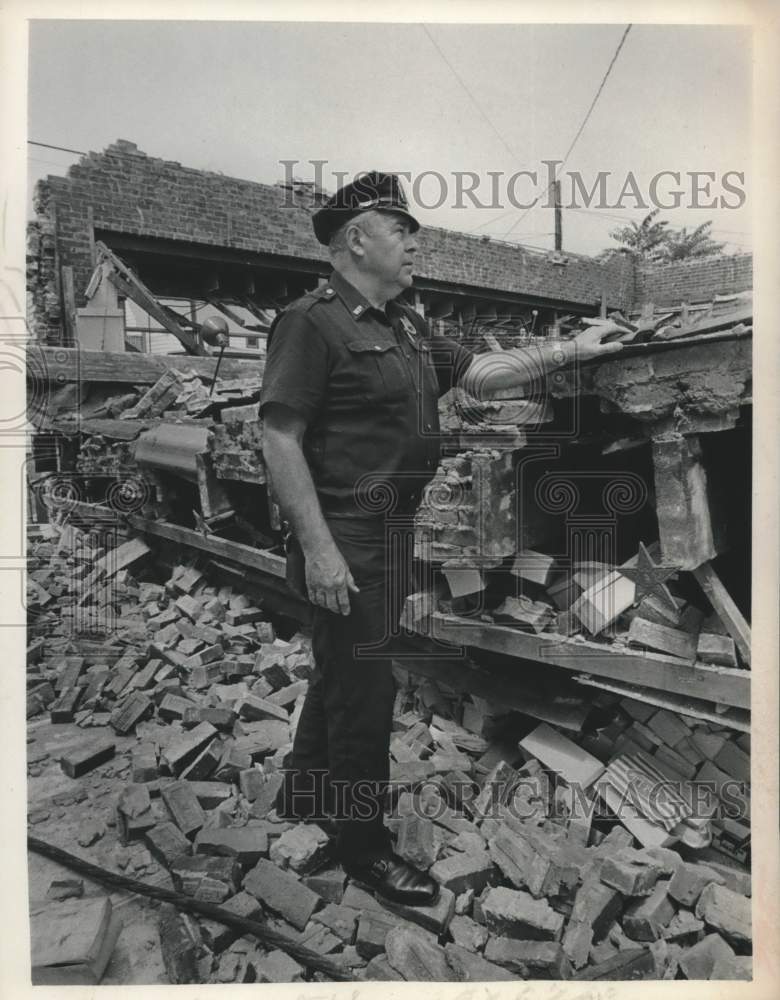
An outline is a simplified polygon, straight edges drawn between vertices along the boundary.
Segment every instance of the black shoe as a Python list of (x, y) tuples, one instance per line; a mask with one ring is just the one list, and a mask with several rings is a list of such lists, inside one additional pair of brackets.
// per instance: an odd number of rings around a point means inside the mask
[(393, 853), (389, 852), (370, 861), (359, 864), (342, 862), (343, 869), (351, 879), (364, 888), (390, 900), (409, 905), (433, 905), (439, 897), (439, 885), (434, 879), (418, 870)]

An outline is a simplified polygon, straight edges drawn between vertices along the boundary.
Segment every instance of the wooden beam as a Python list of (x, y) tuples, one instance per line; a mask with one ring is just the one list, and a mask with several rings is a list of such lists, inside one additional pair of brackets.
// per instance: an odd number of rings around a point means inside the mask
[(580, 684), (606, 691), (695, 718), (715, 723), (719, 726), (726, 725), (740, 732), (750, 732), (750, 714), (742, 709), (729, 708), (724, 712), (719, 710), (709, 702), (677, 695), (670, 692), (660, 693), (647, 688), (613, 681), (598, 680), (588, 675), (577, 675), (574, 679)]
[(282, 579), (286, 578), (286, 562), (285, 557), (241, 543), (225, 539), (213, 534), (204, 535), (197, 531), (164, 521), (152, 521), (132, 514), (127, 520), (130, 525), (143, 533), (162, 538), (230, 560)]
[[(166, 355), (85, 351), (75, 348), (43, 347), (32, 344), (27, 347), (28, 372), (37, 379), (43, 378), (53, 382), (77, 382), (84, 381), (139, 384), (154, 384), (167, 368), (182, 371), (195, 370), (199, 376), (213, 378), (217, 362), (215, 357), (198, 357), (186, 355)], [(220, 369), (220, 378), (256, 378), (261, 381), (264, 368), (263, 362), (248, 359), (230, 358), (225, 354)]]
[(199, 340), (172, 319), (168, 312), (162, 308), (155, 298), (141, 285), (143, 292), (122, 276), (112, 271), (107, 274), (108, 280), (112, 283), (119, 293), (135, 302), (181, 342), (184, 347), (198, 355), (203, 355), (204, 350)]
[(73, 272), (72, 265), (61, 265), (61, 286), (63, 317), (67, 342), (74, 345), (77, 340), (76, 305)]
[(550, 663), (574, 671), (589, 673), (660, 690), (668, 691), (745, 709), (750, 708), (750, 675), (749, 671), (699, 664), (692, 666), (676, 658), (645, 652), (622, 650), (586, 641), (573, 642), (556, 635), (523, 633), (510, 627), (479, 622), (434, 611), (428, 621), (423, 621), (420, 631), (440, 641), (498, 652), (515, 658)]
[(694, 575), (718, 616), (730, 635), (734, 640), (745, 663), (750, 664), (751, 660), (751, 629), (739, 609), (718, 577), (710, 562), (706, 562), (692, 571)]

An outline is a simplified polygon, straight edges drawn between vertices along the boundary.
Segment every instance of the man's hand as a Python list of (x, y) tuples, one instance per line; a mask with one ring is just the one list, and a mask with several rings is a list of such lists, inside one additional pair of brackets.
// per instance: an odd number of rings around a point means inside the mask
[(313, 604), (323, 607), (332, 612), (346, 615), (350, 613), (349, 591), (359, 593), (359, 589), (356, 585), (346, 562), (337, 547), (333, 546), (319, 546), (312, 552), (305, 552), (306, 566), (306, 583), (309, 598)]
[(585, 361), (602, 355), (619, 352), (623, 347), (622, 343), (616, 341), (606, 344), (602, 343), (602, 338), (608, 335), (616, 333), (628, 333), (628, 330), (611, 320), (600, 318), (584, 318), (580, 321), (590, 328), (578, 334), (572, 342), (576, 345), (578, 361)]

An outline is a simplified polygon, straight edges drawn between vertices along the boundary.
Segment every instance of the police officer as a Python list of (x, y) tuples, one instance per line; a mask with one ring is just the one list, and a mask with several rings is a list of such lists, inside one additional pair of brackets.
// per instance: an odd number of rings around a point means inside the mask
[[(398, 297), (412, 285), (419, 224), (410, 212), (398, 177), (372, 171), (342, 188), (313, 215), (314, 234), (330, 251), (334, 271), (326, 284), (288, 306), (270, 333), (261, 400), (264, 423), (263, 453), (273, 488), (292, 531), (287, 576), (314, 604), (312, 635), (315, 672), (307, 693), (277, 809), (282, 818), (335, 820), (337, 855), (349, 877), (388, 898), (413, 905), (434, 903), (439, 891), (435, 881), (393, 854), (382, 814), (389, 775), (389, 747), (394, 696), (391, 660), (393, 634), (402, 602), (411, 589), (412, 518), (425, 486), (434, 476), (439, 459), (437, 400), (457, 382), (477, 397), (508, 386), (525, 385), (563, 360), (549, 348), (476, 356), (451, 339), (430, 336), (424, 320)], [(563, 348), (583, 359), (620, 348), (619, 344), (601, 345), (601, 337), (619, 328), (610, 323), (587, 331)]]

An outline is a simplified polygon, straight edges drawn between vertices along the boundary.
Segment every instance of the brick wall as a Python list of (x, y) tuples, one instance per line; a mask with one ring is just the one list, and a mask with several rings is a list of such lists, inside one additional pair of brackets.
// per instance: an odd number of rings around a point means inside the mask
[(716, 256), (659, 266), (641, 266), (637, 269), (635, 303), (652, 302), (658, 304), (675, 304), (710, 300), (714, 295), (745, 291), (752, 288), (752, 254), (740, 254), (731, 256)]
[[(90, 153), (69, 169), (66, 177), (50, 176), (35, 187), (36, 222), (31, 225), (30, 266), (31, 323), (39, 339), (58, 341), (61, 324), (56, 263), (73, 265), (78, 306), (91, 273), (90, 241), (93, 228), (274, 255), (283, 260), (306, 260), (325, 273), (328, 253), (313, 237), (310, 220), (313, 195), (310, 189), (297, 189), (294, 199), (284, 186), (262, 184), (189, 168), (177, 162), (150, 157), (125, 140), (119, 140), (100, 153)], [(548, 255), (519, 246), (428, 226), (421, 231), (417, 271), (421, 279), (458, 285), (472, 291), (511, 293), (593, 311), (605, 291), (609, 307), (627, 309), (635, 302), (690, 299), (749, 286), (751, 258), (747, 255), (637, 270), (628, 255), (618, 255), (607, 263), (567, 252), (567, 264), (553, 264)]]
[[(267, 185), (185, 167), (178, 162), (149, 157), (131, 143), (121, 139), (100, 153), (90, 153), (69, 169), (66, 177), (50, 176), (36, 186), (35, 201), (38, 225), (55, 232), (58, 263), (73, 265), (78, 305), (83, 305), (83, 293), (91, 272), (90, 244), (91, 228), (278, 255), (282, 258), (306, 260), (327, 270), (327, 252), (313, 237), (310, 220), (312, 193), (298, 192), (292, 206), (289, 190), (279, 185)], [(421, 233), (418, 273), (421, 278), (482, 289), (562, 301), (590, 309), (597, 305), (605, 288), (610, 305), (626, 307), (633, 297), (633, 266), (622, 258), (605, 267), (590, 258), (569, 254), (566, 265), (551, 264), (547, 255), (516, 246), (436, 228), (424, 228)], [(60, 321), (56, 297), (30, 288), (38, 307), (34, 321), (42, 338), (55, 337)], [(39, 281), (52, 276), (43, 269), (33, 268)]]

